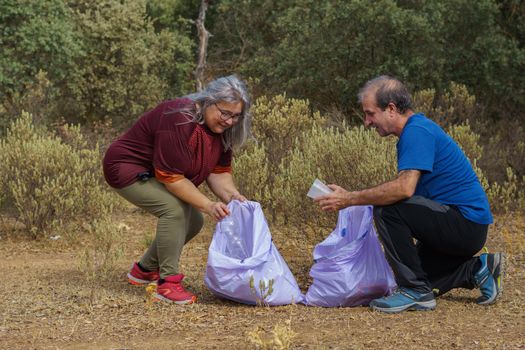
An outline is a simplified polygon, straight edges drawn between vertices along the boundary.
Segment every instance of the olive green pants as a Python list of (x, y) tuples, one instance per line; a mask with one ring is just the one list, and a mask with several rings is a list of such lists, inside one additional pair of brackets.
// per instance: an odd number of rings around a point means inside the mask
[(161, 278), (179, 273), (178, 264), (184, 244), (190, 241), (201, 229), (203, 225), (203, 216), (199, 211), (170, 193), (162, 183), (158, 182), (154, 177), (146, 181), (138, 181), (122, 189), (116, 189), (116, 192), (130, 202), (139, 207), (158, 217), (155, 239), (140, 260), (140, 265), (146, 269), (153, 271), (159, 268)]

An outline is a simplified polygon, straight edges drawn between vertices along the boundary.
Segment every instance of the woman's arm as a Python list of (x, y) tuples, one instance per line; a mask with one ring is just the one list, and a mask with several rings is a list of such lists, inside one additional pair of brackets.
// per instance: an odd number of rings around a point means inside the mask
[(213, 202), (202, 193), (197, 188), (192, 182), (185, 178), (172, 183), (164, 183), (169, 192), (176, 196), (178, 198), (186, 202), (203, 213), (207, 214), (218, 221), (230, 214), (229, 210), (225, 204), (221, 202)]
[(241, 201), (245, 201), (247, 199), (242, 195), (240, 194), (236, 187), (234, 183), (232, 174), (228, 172), (222, 173), (213, 173), (209, 175), (206, 181), (208, 185), (215, 195), (217, 195), (223, 202), (228, 203), (232, 200), (236, 199)]

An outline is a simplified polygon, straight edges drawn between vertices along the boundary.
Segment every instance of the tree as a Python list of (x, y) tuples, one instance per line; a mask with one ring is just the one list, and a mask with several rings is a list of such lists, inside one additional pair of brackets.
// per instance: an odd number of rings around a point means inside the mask
[(205, 28), (205, 24), (206, 12), (209, 4), (209, 0), (202, 0), (200, 7), (199, 15), (195, 23), (197, 28), (199, 40), (199, 46), (197, 66), (195, 72), (196, 88), (199, 92), (203, 89), (204, 81), (204, 71), (206, 67), (206, 61), (208, 41), (210, 34)]
[(14, 93), (22, 93), (25, 87), (35, 81), (35, 76), (39, 70), (47, 71), (49, 79), (59, 85), (66, 80), (71, 70), (75, 70), (77, 61), (83, 54), (79, 32), (75, 28), (72, 13), (63, 0), (3, 0), (0, 5), (0, 100), (10, 99)]
[[(225, 0), (217, 8), (215, 27), (209, 30), (216, 34), (210, 49), (209, 64), (222, 70), (237, 70), (259, 82), (259, 91), (276, 94), (286, 91), (289, 96), (309, 99), (315, 107), (325, 109), (334, 106), (349, 113), (356, 105), (356, 94), (360, 85), (377, 74), (391, 74), (411, 83), (414, 90), (433, 88), (441, 92), (453, 81), (467, 85), (491, 110), (499, 112), (502, 105), (509, 111), (520, 112), (525, 106), (525, 77), (522, 73), (525, 65), (524, 51), (519, 47), (517, 39), (502, 30), (497, 21), (500, 15), (496, 0), (482, 0), (474, 2), (467, 0), (381, 0), (373, 2), (358, 0), (341, 1), (333, 0), (296, 0), (285, 2), (277, 1)], [(516, 26), (514, 32), (519, 33), (520, 27)]]
[(192, 42), (186, 35), (166, 30), (156, 33), (151, 20), (146, 17), (146, 0), (104, 1), (82, 3), (76, 13), (76, 23), (82, 35), (86, 54), (81, 61), (82, 70), (71, 79), (68, 85), (73, 108), (65, 114), (72, 116), (76, 114), (84, 121), (91, 121), (109, 119), (123, 126), (136, 119), (137, 115), (162, 100), (182, 94), (189, 90), (188, 84), (192, 68)]

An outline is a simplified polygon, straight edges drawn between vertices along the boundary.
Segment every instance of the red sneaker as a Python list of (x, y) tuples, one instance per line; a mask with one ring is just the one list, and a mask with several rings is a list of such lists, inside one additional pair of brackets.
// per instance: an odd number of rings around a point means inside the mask
[(134, 263), (130, 271), (127, 275), (129, 283), (135, 285), (142, 285), (157, 281), (160, 278), (158, 270), (157, 271), (145, 272), (139, 267), (137, 263)]
[(185, 275), (182, 274), (176, 274), (178, 275), (169, 276), (165, 278), (163, 283), (157, 286), (157, 294), (155, 295), (155, 299), (164, 301), (171, 302), (178, 304), (191, 304), (195, 302), (197, 298), (191, 293), (185, 290), (182, 285), (182, 281)]

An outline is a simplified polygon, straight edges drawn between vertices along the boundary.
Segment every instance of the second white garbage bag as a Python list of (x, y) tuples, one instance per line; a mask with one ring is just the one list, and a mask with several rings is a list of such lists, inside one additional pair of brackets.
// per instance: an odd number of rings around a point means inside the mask
[(305, 295), (307, 305), (329, 307), (366, 305), (372, 300), (388, 294), (395, 288), (395, 282), (393, 274), (385, 258), (375, 231), (371, 206), (355, 206), (340, 210), (336, 229), (323, 241), (314, 248), (314, 264), (309, 272), (314, 281)]
[(259, 203), (251, 201), (233, 201), (228, 204), (231, 215), (217, 224), (209, 250), (206, 272), (204, 280), (207, 287), (217, 296), (246, 304), (282, 305), (303, 302), (304, 297), (299, 288), (296, 281), (284, 260), (273, 243), (269, 228)]

